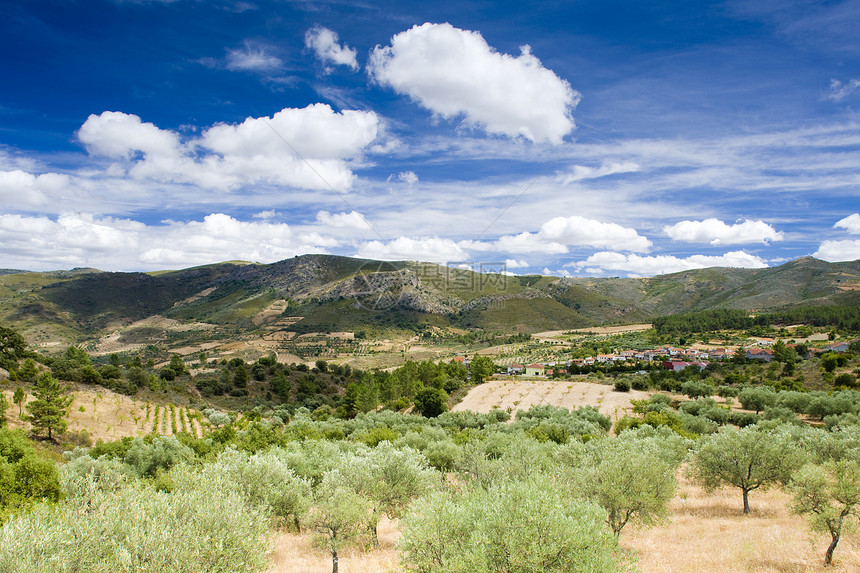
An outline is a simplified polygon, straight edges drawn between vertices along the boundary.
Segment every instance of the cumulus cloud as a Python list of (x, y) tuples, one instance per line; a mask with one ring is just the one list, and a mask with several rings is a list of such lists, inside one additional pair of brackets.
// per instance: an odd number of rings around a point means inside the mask
[(607, 223), (574, 215), (569, 217), (556, 217), (543, 224), (538, 233), (524, 232), (519, 234), (502, 236), (492, 244), (483, 244), (484, 251), (488, 248), (509, 253), (524, 253), (563, 254), (569, 252), (569, 247), (589, 247), (638, 252), (647, 252), (653, 243), (645, 237), (638, 234), (637, 230), (612, 223)]
[(524, 260), (510, 259), (506, 259), (505, 264), (506, 268), (525, 268), (530, 266), (529, 263)]
[(280, 69), (283, 64), (281, 59), (269, 53), (263, 47), (254, 47), (247, 43), (240, 49), (228, 50), (225, 59), (224, 65), (228, 70), (235, 71), (268, 72)]
[(356, 50), (345, 45), (338, 44), (338, 35), (331, 30), (321, 26), (317, 26), (307, 31), (305, 37), (305, 46), (309, 49), (313, 50), (317, 58), (325, 65), (327, 74), (332, 69), (326, 65), (331, 64), (346, 66), (356, 72), (359, 68)]
[(122, 161), (113, 166), (113, 170), (126, 169), (132, 178), (177, 183), (188, 183), (205, 188), (229, 191), (251, 184), (264, 183), (286, 185), (309, 189), (326, 189), (347, 190), (355, 178), (346, 160), (357, 157), (376, 138), (379, 122), (376, 113), (350, 110), (335, 113), (327, 104), (314, 104), (303, 108), (286, 108), (270, 117), (248, 118), (241, 124), (219, 124), (207, 129), (198, 137), (182, 141), (177, 133), (143, 122), (135, 115), (109, 111), (89, 116), (78, 132), (78, 137), (91, 154)]
[(9, 171), (0, 171), (0, 202), (7, 204), (12, 204), (22, 207), (40, 207), (46, 205), (52, 197), (59, 195), (69, 186), (71, 180), (69, 176), (63, 174), (51, 173), (36, 175), (18, 169)]
[(466, 260), (468, 256), (465, 250), (453, 240), (434, 237), (414, 239), (407, 237), (401, 237), (384, 243), (380, 241), (370, 241), (361, 245), (356, 255), (357, 257), (381, 260), (412, 260), (441, 263)]
[(570, 263), (566, 265), (592, 273), (611, 271), (628, 273), (640, 276), (650, 276), (678, 272), (686, 270), (714, 267), (755, 268), (764, 268), (768, 266), (764, 260), (757, 256), (749, 254), (743, 251), (732, 251), (720, 256), (695, 255), (684, 258), (666, 255), (649, 256), (603, 251), (589, 256), (585, 261)]
[(685, 220), (664, 228), (664, 232), (670, 236), (673, 240), (691, 243), (708, 243), (712, 245), (726, 245), (760, 243), (767, 244), (771, 242), (783, 240), (784, 236), (782, 232), (778, 232), (770, 225), (760, 220), (746, 220), (730, 225), (715, 218), (710, 218), (700, 221)]
[(133, 220), (108, 217), (97, 218), (90, 214), (66, 213), (55, 218), (0, 214), (0, 241), (4, 246), (4, 266), (40, 270), (81, 266), (91, 266), (107, 270), (126, 270), (178, 268), (233, 259), (272, 262), (300, 254), (325, 252), (339, 243), (335, 239), (317, 234), (296, 233), (286, 224), (264, 221), (244, 222), (225, 214), (213, 213), (198, 221), (166, 221), (159, 225), (149, 225)]
[(832, 79), (829, 88), (826, 93), (823, 94), (823, 99), (837, 102), (847, 97), (860, 88), (860, 78), (849, 80), (843, 83), (842, 81), (836, 79)]
[(813, 256), (829, 262), (852, 261), (860, 259), (860, 240), (826, 240), (821, 243), (818, 249)]
[(327, 211), (322, 210), (317, 213), (316, 221), (327, 226), (339, 228), (343, 228), (361, 230), (367, 230), (371, 228), (366, 220), (360, 213), (354, 210), (349, 213), (344, 213), (333, 214)]
[(855, 213), (842, 219), (834, 224), (834, 228), (842, 228), (846, 229), (849, 233), (854, 234), (860, 234), (860, 214)]
[(575, 128), (572, 111), (580, 99), (580, 94), (532, 55), (528, 46), (523, 46), (518, 57), (499, 53), (489, 46), (480, 33), (456, 28), (448, 24), (426, 23), (395, 35), (388, 46), (374, 48), (368, 66), (371, 77), (381, 85), (393, 88), (396, 92), (407, 95), (420, 105), (437, 115), (448, 119), (462, 116), (466, 126), (481, 127), (490, 133), (525, 138), (535, 142), (561, 143), (563, 138)]

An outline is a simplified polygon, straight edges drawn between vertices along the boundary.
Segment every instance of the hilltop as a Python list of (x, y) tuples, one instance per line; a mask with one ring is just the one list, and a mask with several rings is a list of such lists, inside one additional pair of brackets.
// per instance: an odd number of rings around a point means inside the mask
[(10, 272), (0, 275), (0, 320), (44, 348), (84, 342), (111, 335), (122, 344), (194, 343), (204, 339), (238, 339), (251, 334), (275, 340), (316, 333), (401, 332), (423, 333), (438, 330), (465, 332), (477, 330), (514, 334), (612, 324), (646, 322), (658, 316), (720, 308), (766, 311), (802, 306), (860, 303), (860, 262), (830, 263), (806, 257), (767, 269), (709, 268), (647, 278), (568, 278), (479, 273), (427, 263), (403, 261), (387, 262), (327, 255), (305, 255), (269, 264), (227, 262), (180, 270), (145, 273), (104, 272), (94, 269), (45, 272)]

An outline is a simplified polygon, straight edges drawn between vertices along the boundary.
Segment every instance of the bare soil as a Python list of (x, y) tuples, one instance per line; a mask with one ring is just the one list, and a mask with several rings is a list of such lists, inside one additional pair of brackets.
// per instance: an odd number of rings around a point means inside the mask
[(541, 380), (510, 378), (489, 381), (474, 388), (457, 404), (451, 409), (455, 411), (472, 411), (486, 413), (495, 407), (505, 410), (509, 408), (513, 411), (520, 409), (526, 410), (534, 405), (548, 404), (573, 410), (581, 406), (594, 406), (602, 413), (610, 417), (613, 421), (632, 411), (631, 399), (647, 399), (651, 394), (642, 391), (618, 392), (614, 390), (613, 386), (588, 382)]

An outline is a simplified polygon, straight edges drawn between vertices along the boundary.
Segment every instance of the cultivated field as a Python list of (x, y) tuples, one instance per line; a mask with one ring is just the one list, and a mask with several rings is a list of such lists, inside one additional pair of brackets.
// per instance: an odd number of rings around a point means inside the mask
[(568, 380), (534, 380), (518, 378), (509, 379), (491, 380), (474, 388), (451, 410), (456, 411), (469, 410), (486, 414), (494, 407), (515, 412), (519, 409), (526, 410), (535, 405), (551, 405), (572, 410), (582, 406), (594, 406), (603, 414), (611, 417), (613, 421), (632, 411), (631, 399), (647, 399), (651, 394), (633, 390), (629, 392), (615, 392), (613, 386), (587, 382), (576, 382)]

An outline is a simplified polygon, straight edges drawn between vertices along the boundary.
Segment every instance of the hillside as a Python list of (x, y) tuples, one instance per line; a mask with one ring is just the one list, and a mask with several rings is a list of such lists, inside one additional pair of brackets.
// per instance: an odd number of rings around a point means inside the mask
[[(155, 273), (122, 273), (83, 269), (47, 273), (15, 272), (0, 275), (0, 320), (43, 347), (90, 340), (114, 332), (142, 345), (166, 340), (195, 342), (203, 338), (238, 338), (249, 333), (288, 337), (303, 334), (362, 330), (422, 332), (434, 328), (464, 330), (477, 329), (510, 333), (575, 328), (604, 324), (645, 322), (657, 316), (726, 307), (754, 311), (774, 310), (799, 305), (860, 303), (860, 262), (830, 263), (807, 257), (768, 269), (741, 269), (712, 268), (639, 279), (605, 278), (564, 278), (484, 274), (427, 263), (409, 262), (384, 262), (325, 255), (307, 255), (265, 265), (233, 262)], [(162, 328), (165, 319), (176, 328)]]

